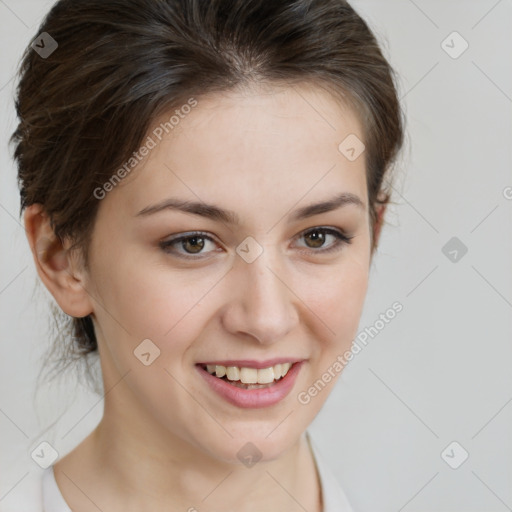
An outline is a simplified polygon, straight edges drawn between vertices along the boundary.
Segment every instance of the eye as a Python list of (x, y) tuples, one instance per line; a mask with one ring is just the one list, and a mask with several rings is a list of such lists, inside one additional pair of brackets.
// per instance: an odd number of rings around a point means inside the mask
[[(342, 245), (350, 244), (353, 237), (350, 237), (340, 230), (326, 227), (315, 227), (303, 233), (299, 238), (304, 238), (312, 243), (306, 247), (314, 249), (307, 252), (318, 253), (327, 253), (342, 249)], [(322, 248), (325, 243), (328, 236), (334, 237), (334, 242), (326, 248)]]
[[(187, 259), (199, 259), (205, 257), (203, 249), (210, 242), (216, 244), (213, 238), (202, 232), (195, 232), (182, 235), (160, 242), (160, 247), (166, 252), (175, 254), (179, 257)], [(185, 252), (180, 252), (177, 248), (181, 249)], [(195, 254), (200, 256), (192, 256)]]
[[(160, 242), (160, 246), (164, 252), (176, 255), (181, 258), (197, 260), (202, 258), (207, 257), (208, 253), (216, 251), (202, 251), (210, 243), (218, 245), (213, 238), (206, 233), (202, 232), (191, 232), (171, 238), (167, 240)], [(350, 244), (353, 237), (349, 237), (340, 230), (332, 228), (320, 227), (315, 227), (302, 233), (299, 238), (303, 238), (310, 241), (310, 245), (305, 246), (310, 249), (313, 249), (306, 252), (323, 254), (341, 249), (343, 245)], [(326, 248), (322, 248), (329, 236), (334, 237), (334, 242)]]

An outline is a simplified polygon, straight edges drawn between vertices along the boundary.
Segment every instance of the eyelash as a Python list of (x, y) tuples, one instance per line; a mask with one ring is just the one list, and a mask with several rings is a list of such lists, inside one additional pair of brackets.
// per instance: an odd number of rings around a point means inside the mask
[[(297, 238), (301, 238), (310, 234), (318, 232), (322, 232), (324, 234), (330, 234), (336, 237), (336, 242), (326, 249), (320, 249), (316, 250), (312, 249), (306, 249), (306, 252), (314, 254), (325, 254), (339, 250), (345, 245), (351, 244), (354, 237), (350, 237), (346, 235), (341, 231), (337, 229), (322, 227), (316, 227), (305, 231)], [(186, 254), (178, 253), (174, 250), (170, 250), (169, 248), (183, 241), (196, 237), (203, 238), (211, 241), (215, 243), (215, 240), (206, 233), (198, 231), (160, 242), (160, 246), (163, 251), (170, 254), (174, 253), (178, 257), (183, 259), (196, 260), (202, 259), (208, 256), (201, 256), (199, 252), (197, 256)]]

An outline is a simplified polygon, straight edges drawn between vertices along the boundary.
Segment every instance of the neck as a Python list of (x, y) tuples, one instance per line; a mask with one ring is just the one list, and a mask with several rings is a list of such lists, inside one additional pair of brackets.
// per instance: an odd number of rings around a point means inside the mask
[[(225, 462), (201, 450), (166, 430), (160, 425), (149, 425), (143, 414), (125, 417), (121, 403), (116, 400), (116, 409), (105, 402), (105, 413), (99, 425), (78, 447), (56, 464), (56, 479), (68, 504), (78, 510), (88, 510), (78, 505), (78, 500), (84, 501), (84, 495), (96, 506), (111, 512), (150, 509), (156, 512), (172, 509), (194, 512), (212, 510), (236, 510), (240, 512), (254, 512), (264, 510), (306, 510), (313, 512), (321, 512), (320, 489), (313, 457), (305, 434), (276, 460), (259, 462), (250, 468)], [(65, 475), (59, 476), (59, 468)]]

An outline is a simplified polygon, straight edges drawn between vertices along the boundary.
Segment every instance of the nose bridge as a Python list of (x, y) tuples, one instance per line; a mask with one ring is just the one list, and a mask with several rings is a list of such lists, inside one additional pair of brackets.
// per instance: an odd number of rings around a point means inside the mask
[(294, 306), (293, 294), (286, 285), (286, 275), (285, 266), (280, 264), (278, 259), (270, 248), (265, 248), (261, 254), (253, 261), (249, 263), (241, 257), (234, 263), (233, 276), (236, 291), (234, 300), (235, 304), (231, 304), (230, 321), (229, 327), (239, 333), (244, 332), (255, 337), (262, 343), (271, 343), (284, 337), (293, 327), (297, 319), (297, 313)]

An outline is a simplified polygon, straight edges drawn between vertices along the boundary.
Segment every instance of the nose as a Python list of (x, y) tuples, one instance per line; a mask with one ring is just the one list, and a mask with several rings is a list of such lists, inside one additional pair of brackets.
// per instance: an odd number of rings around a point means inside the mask
[(233, 291), (230, 295), (230, 299), (224, 310), (222, 318), (223, 327), (235, 336), (250, 336), (258, 340), (259, 344), (272, 344), (282, 339), (297, 325), (299, 318), (297, 304), (298, 298), (287, 282), (287, 274), (282, 267), (272, 262), (268, 252), (264, 251), (254, 262), (248, 263), (241, 258), (237, 259), (230, 273), (230, 281), (228, 285)]

